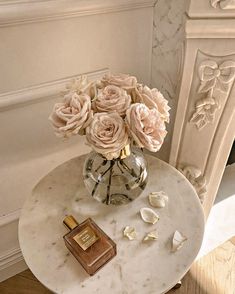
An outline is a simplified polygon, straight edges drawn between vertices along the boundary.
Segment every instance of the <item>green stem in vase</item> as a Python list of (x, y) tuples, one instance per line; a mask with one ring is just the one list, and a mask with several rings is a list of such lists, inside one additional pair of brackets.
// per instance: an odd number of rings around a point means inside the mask
[[(120, 163), (119, 159), (117, 162), (117, 166), (121, 172), (123, 175), (124, 173), (124, 172), (119, 164), (120, 164)], [(130, 184), (125, 184), (125, 186), (126, 190), (130, 191), (131, 189), (129, 185)], [(129, 171), (128, 170), (128, 172), (129, 172)]]
[(110, 168), (109, 182), (107, 187), (107, 191), (106, 204), (109, 205), (110, 203), (110, 193), (111, 183), (112, 179), (113, 167), (115, 163), (115, 162), (113, 159), (110, 163), (110, 167), (109, 170)]
[(118, 159), (117, 161), (117, 166), (122, 174), (125, 172), (121, 169), (121, 168), (119, 164), (120, 164)]
[(95, 171), (95, 172), (99, 172), (98, 171), (101, 167), (106, 165), (108, 160), (106, 159), (104, 160), (103, 160), (102, 164), (97, 167)]
[[(93, 197), (95, 193), (98, 187), (98, 186), (102, 180), (105, 174), (110, 170), (111, 166), (105, 171), (105, 172), (100, 175), (100, 177), (97, 181), (92, 191), (92, 195)], [(104, 164), (104, 161), (100, 166), (100, 167), (104, 165), (107, 163)]]
[(122, 160), (120, 160), (120, 163), (124, 168), (126, 170), (134, 177), (138, 177), (133, 168), (132, 169), (128, 167), (124, 161)]

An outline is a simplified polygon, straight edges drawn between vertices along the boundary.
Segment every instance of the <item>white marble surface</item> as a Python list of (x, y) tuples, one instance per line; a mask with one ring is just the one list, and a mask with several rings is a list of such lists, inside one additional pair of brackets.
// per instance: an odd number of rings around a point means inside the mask
[(152, 53), (152, 70), (151, 83), (152, 87), (157, 87), (164, 95), (169, 102), (171, 108), (170, 117), (170, 123), (168, 126), (168, 136), (167, 136), (163, 146), (156, 156), (166, 161), (168, 161), (171, 139), (172, 135), (178, 99), (178, 87), (180, 83), (181, 75), (181, 66), (184, 58), (183, 53), (185, 35), (184, 30), (184, 24), (186, 17), (186, 8), (187, 0), (157, 0), (154, 10), (153, 46)]
[[(19, 225), (19, 236), (20, 244), (26, 263), (38, 279), (53, 292), (69, 294), (77, 293), (86, 294), (96, 293), (131, 294), (152, 294), (163, 293), (172, 287), (186, 272), (197, 255), (202, 242), (204, 227), (204, 218), (202, 209), (195, 191), (186, 179), (177, 171), (167, 164), (153, 157), (148, 156), (150, 178), (146, 189), (138, 199), (126, 206), (118, 207), (106, 206), (97, 202), (86, 192), (81, 175), (84, 156), (71, 160), (59, 166), (43, 178), (37, 185), (23, 207)], [(117, 256), (96, 274), (92, 277), (88, 276), (79, 264), (66, 248), (62, 236), (67, 232), (62, 223), (65, 214), (73, 214), (80, 222), (89, 216), (94, 219), (97, 223), (117, 244)], [(169, 195), (169, 205), (165, 208), (156, 210), (160, 217), (159, 223), (153, 225), (143, 223), (138, 213), (140, 208), (149, 206), (147, 196), (149, 192), (163, 190)], [(170, 247), (171, 239), (175, 230), (180, 231), (189, 238), (180, 251), (171, 254)], [(138, 234), (137, 240), (129, 241), (122, 237), (122, 230), (127, 225), (136, 227)], [(149, 244), (143, 244), (142, 240), (146, 232), (149, 232), (156, 228), (159, 234), (159, 240)]]

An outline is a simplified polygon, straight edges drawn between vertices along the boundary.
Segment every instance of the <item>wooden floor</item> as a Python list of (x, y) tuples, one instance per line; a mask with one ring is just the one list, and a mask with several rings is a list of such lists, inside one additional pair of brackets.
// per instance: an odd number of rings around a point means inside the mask
[[(191, 269), (183, 279), (181, 288), (176, 290), (172, 290), (168, 293), (171, 294), (235, 294), (235, 237), (232, 240), (228, 241), (203, 258), (193, 264)], [(0, 294), (47, 294), (51, 293), (34, 277), (30, 270), (27, 270), (1, 283), (0, 284)], [(150, 294), (148, 293), (140, 293), (143, 294)]]

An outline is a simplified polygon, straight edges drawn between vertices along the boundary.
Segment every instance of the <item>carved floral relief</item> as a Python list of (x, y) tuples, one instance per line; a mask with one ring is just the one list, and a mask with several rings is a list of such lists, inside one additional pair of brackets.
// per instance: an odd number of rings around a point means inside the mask
[(221, 9), (235, 9), (235, 0), (210, 0), (212, 7), (217, 8), (218, 6), (219, 5)]
[(207, 185), (206, 180), (203, 176), (201, 170), (194, 166), (190, 165), (186, 165), (184, 166), (180, 166), (178, 169), (189, 181), (194, 187), (196, 191), (201, 202), (202, 204), (204, 201), (204, 199), (207, 192)]
[(230, 90), (231, 83), (233, 83), (235, 76), (235, 62), (231, 60), (225, 61), (219, 64), (213, 60), (206, 60), (201, 63), (199, 67), (198, 72), (200, 83), (197, 93), (199, 94), (203, 93), (205, 96), (197, 101), (195, 105), (195, 110), (190, 119), (190, 122), (195, 124), (199, 130), (205, 127), (209, 123), (213, 122), (217, 111), (220, 107), (219, 97), (215, 97), (214, 91), (218, 89), (221, 93), (228, 94)]
[(217, 109), (221, 108), (217, 100), (215, 100), (215, 98), (208, 96), (205, 98), (201, 99), (197, 102), (195, 107), (195, 111), (192, 116), (190, 121), (195, 124), (198, 129), (202, 129), (203, 127), (209, 123), (212, 123), (214, 120)]
[(211, 0), (211, 2), (210, 0), (212, 7), (216, 8), (218, 5), (219, 2), (220, 4), (220, 0)]

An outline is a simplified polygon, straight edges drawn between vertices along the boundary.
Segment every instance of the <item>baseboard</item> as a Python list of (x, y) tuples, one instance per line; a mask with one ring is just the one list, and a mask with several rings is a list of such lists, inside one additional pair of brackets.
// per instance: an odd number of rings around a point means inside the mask
[(0, 256), (0, 282), (1, 282), (25, 270), (28, 268), (25, 262), (21, 252), (20, 248), (15, 248), (6, 252)]

